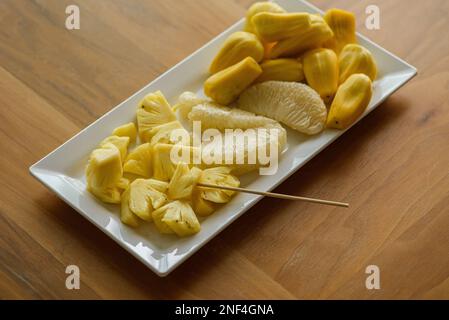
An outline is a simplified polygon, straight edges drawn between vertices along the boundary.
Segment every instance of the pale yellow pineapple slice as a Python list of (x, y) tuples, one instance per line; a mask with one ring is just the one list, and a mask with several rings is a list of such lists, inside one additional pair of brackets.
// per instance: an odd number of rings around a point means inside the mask
[[(176, 144), (176, 143), (185, 141), (184, 145), (190, 145), (190, 137), (188, 132), (184, 128), (178, 120), (177, 120), (153, 128), (153, 129), (149, 130), (148, 135), (147, 135), (150, 140), (150, 145), (154, 145), (158, 143), (172, 144)], [(186, 139), (178, 139), (179, 136), (188, 138)]]
[(157, 90), (157, 92), (148, 94), (139, 104), (137, 111), (137, 117), (138, 129), (140, 137), (143, 142), (149, 142), (151, 138), (150, 132), (153, 128), (176, 120), (176, 116), (171, 107), (161, 92)]
[(187, 164), (181, 162), (177, 164), (177, 165), (172, 178), (170, 181), (168, 188), (168, 194), (169, 198), (174, 200), (183, 199), (190, 199), (195, 185), (199, 177), (199, 174), (195, 174), (196, 170), (192, 173), (193, 167), (191, 171)]
[(122, 162), (124, 161), (127, 155), (129, 142), (130, 142), (130, 138), (128, 137), (121, 137), (113, 135), (106, 138), (100, 143), (100, 147), (103, 147), (105, 144), (110, 143), (114, 145), (119, 149), (121, 157)]
[(212, 214), (217, 208), (217, 204), (214, 203), (210, 201), (203, 199), (201, 195), (201, 190), (194, 190), (192, 194), (192, 206), (194, 210), (195, 213), (200, 216), (208, 216)]
[(140, 145), (132, 151), (130, 152), (125, 161), (123, 168), (124, 172), (133, 174), (148, 178), (152, 175), (151, 154), (151, 147), (149, 143), (144, 144)]
[(130, 210), (140, 218), (147, 221), (152, 221), (152, 214), (153, 210), (160, 207), (166, 203), (167, 199), (165, 192), (169, 184), (163, 182), (152, 179), (137, 179), (131, 183), (130, 187), (130, 191), (129, 206)]
[(153, 212), (153, 221), (160, 232), (167, 234), (174, 233), (181, 237), (192, 235), (200, 231), (200, 224), (191, 206), (187, 202), (178, 200), (169, 203)]
[(121, 181), (123, 175), (121, 157), (119, 149), (114, 145), (110, 143), (105, 143), (102, 147), (94, 150), (91, 154), (87, 164), (86, 173), (87, 189), (102, 201), (108, 203), (120, 203), (120, 189), (118, 185)]
[(121, 200), (121, 210), (120, 217), (122, 222), (127, 225), (133, 227), (138, 227), (140, 224), (142, 220), (130, 210), (129, 204), (130, 198), (130, 188), (128, 188), (122, 193)]
[[(204, 170), (201, 174), (199, 178), (198, 183), (202, 183), (222, 186), (235, 187), (239, 187), (240, 181), (234, 176), (230, 174), (232, 168), (226, 167), (217, 167)], [(234, 191), (215, 189), (202, 187), (198, 187), (201, 191), (201, 197), (205, 200), (210, 201), (216, 203), (228, 203), (235, 192)]]
[[(152, 158), (153, 170), (154, 178), (160, 180), (164, 181), (168, 181), (172, 178), (176, 168), (176, 165), (180, 162), (191, 164), (193, 163), (194, 154), (199, 152), (197, 148), (187, 146), (166, 144), (158, 143), (153, 146), (152, 153)], [(172, 150), (173, 154), (174, 157), (172, 157)]]
[(133, 143), (136, 141), (137, 131), (135, 124), (132, 122), (125, 124), (114, 129), (112, 133), (112, 135), (118, 136), (121, 137), (129, 137), (130, 139), (129, 143)]

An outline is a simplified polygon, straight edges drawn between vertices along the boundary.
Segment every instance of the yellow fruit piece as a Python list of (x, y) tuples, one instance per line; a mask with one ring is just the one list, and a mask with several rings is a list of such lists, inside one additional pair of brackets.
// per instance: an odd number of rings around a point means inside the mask
[[(230, 174), (232, 168), (226, 167), (217, 167), (203, 170), (199, 178), (198, 183), (202, 183), (214, 185), (233, 187), (239, 187), (240, 181), (234, 176)], [(235, 192), (233, 191), (223, 190), (211, 188), (202, 187), (198, 187), (201, 192), (201, 197), (205, 200), (210, 201), (216, 203), (228, 203)]]
[(173, 140), (180, 135), (184, 136), (189, 137), (189, 134), (178, 120), (155, 127), (148, 132), (148, 137), (150, 137), (150, 145), (154, 145), (158, 143), (174, 144), (179, 141)]
[(352, 74), (361, 73), (367, 75), (373, 82), (377, 76), (377, 66), (375, 61), (370, 51), (367, 49), (357, 44), (347, 44), (343, 49), (340, 54), (339, 59), (339, 64), (340, 76), (339, 80), (340, 84), (346, 81)]
[(173, 111), (170, 105), (165, 98), (163, 94), (159, 91), (149, 94), (138, 104), (137, 115), (138, 130), (142, 142), (149, 142), (151, 137), (149, 133), (153, 128), (176, 120), (176, 116)]
[(321, 16), (317, 15), (310, 15), (310, 19), (311, 23), (310, 27), (303, 30), (293, 37), (278, 41), (271, 51), (270, 56), (271, 59), (282, 57), (288, 57), (297, 56), (308, 50), (320, 47), (324, 42), (332, 38), (333, 32)]
[(174, 233), (181, 237), (192, 235), (198, 233), (200, 230), (200, 224), (195, 214), (190, 205), (186, 202), (177, 200), (166, 205), (153, 212), (153, 221), (160, 232), (165, 234)]
[(264, 43), (264, 60), (269, 60), (270, 58), (272, 48), (276, 45), (277, 42), (273, 42), (269, 43)]
[(130, 189), (128, 188), (122, 193), (121, 198), (121, 205), (120, 218), (123, 223), (129, 226), (134, 227), (138, 227), (140, 224), (142, 220), (138, 219), (140, 218), (132, 212), (129, 207), (130, 193)]
[(217, 208), (217, 204), (214, 203), (210, 201), (208, 201), (202, 198), (200, 190), (194, 190), (194, 191), (192, 195), (192, 206), (194, 211), (197, 215), (205, 217), (211, 215)]
[[(163, 181), (169, 181), (173, 177), (176, 167), (179, 162), (183, 162), (188, 164), (192, 164), (194, 155), (199, 152), (197, 148), (187, 146), (177, 145), (172, 145), (159, 143), (153, 146), (152, 153), (153, 158), (152, 160), (153, 166), (153, 170), (154, 178)], [(172, 150), (173, 152), (173, 158), (172, 155)]]
[(265, 42), (274, 42), (295, 36), (304, 30), (310, 28), (311, 24), (310, 14), (304, 12), (298, 13), (279, 13), (263, 12), (255, 15), (252, 19), (253, 24), (259, 37)]
[(136, 141), (137, 131), (135, 124), (132, 122), (125, 124), (114, 129), (112, 133), (112, 135), (118, 136), (121, 137), (129, 137), (130, 139), (130, 143), (134, 143)]
[(137, 179), (130, 184), (129, 207), (132, 212), (140, 218), (146, 221), (152, 221), (152, 213), (154, 210), (159, 208), (167, 202), (167, 197), (165, 193), (168, 186), (166, 183), (152, 179)]
[(225, 105), (227, 105), (234, 101), (239, 95), (242, 92), (253, 83), (256, 78), (262, 73), (262, 70), (256, 61), (252, 57), (248, 57), (240, 62), (213, 75), (207, 79), (204, 85), (204, 93), (218, 103)]
[(209, 70), (213, 74), (223, 70), (241, 61), (247, 57), (252, 57), (256, 62), (260, 62), (263, 58), (264, 54), (264, 49), (263, 45), (256, 35), (252, 34), (253, 33), (239, 31), (232, 34), (229, 37), (224, 43), (222, 47), (210, 66)]
[(190, 167), (185, 163), (181, 162), (177, 164), (177, 165), (172, 178), (170, 181), (168, 188), (168, 197), (175, 200), (182, 199), (187, 199), (191, 198), (192, 193), (194, 186), (196, 183), (195, 176), (191, 172)]
[(124, 190), (128, 189), (130, 182), (130, 180), (126, 178), (123, 177), (118, 181), (117, 186), (118, 188)]
[(140, 145), (130, 152), (125, 161), (123, 168), (124, 172), (133, 174), (148, 178), (152, 175), (152, 167), (151, 147), (149, 143), (145, 143)]
[(334, 37), (324, 43), (324, 46), (335, 51), (338, 56), (346, 44), (357, 43), (356, 34), (356, 21), (354, 13), (339, 9), (329, 9), (324, 16), (325, 20), (334, 33)]
[(312, 50), (306, 53), (303, 58), (304, 70), (305, 77), (309, 86), (318, 92), (318, 93), (325, 102), (330, 102), (335, 94), (339, 84), (339, 73), (338, 58), (334, 51), (330, 49), (321, 48)]
[(299, 60), (295, 59), (276, 59), (272, 60), (267, 60), (260, 64), (262, 69), (262, 73), (256, 80), (257, 83), (269, 81), (276, 81), (299, 82), (304, 80), (303, 66)]
[(87, 190), (93, 194), (102, 201), (108, 203), (120, 203), (121, 191), (119, 187), (117, 186), (122, 178), (123, 173), (120, 153), (117, 147), (110, 143), (106, 143), (100, 148), (94, 150), (90, 155), (86, 169), (86, 174)]
[(331, 128), (342, 129), (346, 129), (351, 125), (361, 116), (368, 106), (372, 96), (372, 83), (369, 77), (363, 74), (354, 74), (349, 77), (339, 88), (330, 109), (327, 122), (327, 126)]
[(277, 4), (269, 1), (264, 1), (266, 2), (257, 2), (252, 5), (248, 10), (246, 16), (246, 20), (245, 24), (244, 31), (249, 32), (256, 34), (256, 31), (254, 26), (252, 22), (252, 18), (257, 14), (262, 12), (285, 13), (286, 11), (281, 7)]
[(122, 162), (124, 161), (127, 155), (130, 138), (129, 137), (109, 136), (100, 143), (100, 148), (108, 143), (110, 143), (114, 145), (119, 149), (121, 157)]

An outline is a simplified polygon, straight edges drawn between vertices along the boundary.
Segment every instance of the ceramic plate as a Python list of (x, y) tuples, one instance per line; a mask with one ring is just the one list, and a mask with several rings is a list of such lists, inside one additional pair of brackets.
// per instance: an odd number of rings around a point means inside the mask
[[(150, 223), (135, 230), (122, 224), (119, 217), (119, 206), (107, 205), (99, 201), (86, 191), (84, 169), (89, 155), (99, 142), (110, 134), (115, 127), (134, 120), (136, 105), (146, 94), (159, 90), (173, 103), (181, 93), (188, 90), (202, 94), (202, 85), (207, 76), (208, 66), (224, 41), (230, 34), (243, 28), (243, 19), (162, 75), (113, 109), (34, 165), (30, 167), (31, 174), (125, 249), (160, 276), (166, 276), (190, 256), (260, 200), (261, 196), (238, 194), (231, 202), (203, 221), (201, 232), (194, 236), (181, 239), (174, 236), (160, 235)], [(249, 175), (242, 178), (242, 185), (264, 191), (272, 190), (300, 168), (327, 146), (344, 133), (343, 131), (327, 130), (321, 134), (313, 137), (307, 137), (288, 130), (288, 149), (281, 157), (277, 174), (272, 176), (263, 176)], [(413, 77), (417, 72), (415, 68), (359, 34), (359, 42), (373, 53), (379, 68), (379, 76), (376, 82), (372, 100), (364, 116), (370, 112)], [(321, 11), (304, 1), (279, 0), (278, 3), (288, 11), (304, 11), (316, 13)]]

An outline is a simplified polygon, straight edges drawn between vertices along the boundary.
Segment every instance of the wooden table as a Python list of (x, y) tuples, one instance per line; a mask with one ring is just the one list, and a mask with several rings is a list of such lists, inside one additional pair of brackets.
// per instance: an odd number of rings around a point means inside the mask
[[(139, 299), (172, 298), (279, 298), (283, 299), (310, 298), (449, 298), (449, 39), (446, 35), (449, 28), (449, 2), (445, 0), (420, 1), (416, 0), (314, 0), (314, 4), (324, 9), (336, 6), (354, 11), (358, 17), (359, 31), (419, 68), (419, 76), (278, 188), (278, 192), (341, 200), (352, 203), (349, 210), (271, 199), (262, 201), (166, 278), (159, 278), (30, 176), (28, 167), (160, 74), (211, 39), (243, 16), (252, 0), (29, 0), (5, 0), (0, 2), (0, 103), (1, 109), (0, 154), (0, 298), (135, 298)], [(381, 9), (381, 30), (369, 31), (364, 28), (365, 6), (376, 3)], [(65, 6), (77, 3), (81, 11), (81, 30), (68, 31), (65, 27)], [(65, 288), (66, 265), (77, 264), (81, 271), (81, 289), (69, 291)], [(365, 285), (367, 265), (378, 265), (381, 273), (381, 290), (367, 290)]]

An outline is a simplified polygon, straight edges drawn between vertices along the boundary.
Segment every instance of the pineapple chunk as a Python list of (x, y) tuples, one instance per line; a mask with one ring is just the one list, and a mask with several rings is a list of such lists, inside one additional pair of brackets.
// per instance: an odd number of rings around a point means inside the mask
[(130, 184), (130, 183), (129, 179), (122, 177), (117, 183), (117, 187), (120, 189), (124, 190), (128, 189), (128, 188)]
[(140, 137), (143, 142), (149, 142), (151, 138), (150, 132), (153, 128), (176, 120), (176, 116), (171, 107), (161, 92), (157, 90), (157, 92), (149, 94), (140, 102), (137, 111), (137, 117), (138, 129)]
[(154, 145), (158, 143), (175, 144), (179, 141), (171, 141), (171, 135), (174, 130), (178, 130), (182, 131), (183, 136), (189, 137), (189, 134), (184, 128), (179, 121), (176, 120), (159, 126), (154, 127), (153, 129), (149, 130), (147, 136), (150, 140), (150, 145)]
[(135, 124), (132, 122), (125, 124), (114, 129), (112, 133), (112, 135), (118, 136), (121, 137), (129, 137), (130, 139), (130, 143), (134, 143), (136, 141), (137, 131)]
[[(234, 176), (230, 174), (231, 168), (227, 167), (217, 167), (204, 170), (199, 178), (198, 183), (202, 183), (232, 187), (239, 187), (240, 181)], [(201, 191), (201, 197), (206, 200), (216, 203), (228, 203), (235, 192), (233, 191), (199, 187)]]
[[(153, 162), (153, 170), (154, 178), (160, 180), (164, 181), (168, 181), (172, 178), (176, 168), (177, 163), (181, 162), (192, 163), (194, 154), (195, 152), (199, 152), (197, 148), (179, 145), (172, 145), (159, 143), (153, 146), (152, 154)], [(178, 152), (177, 154), (180, 158), (185, 156), (186, 159), (182, 159), (182, 161), (177, 161), (177, 159), (173, 159), (171, 156), (172, 149), (174, 153)]]
[(137, 215), (136, 215), (131, 211), (129, 206), (130, 194), (130, 189), (128, 188), (122, 193), (121, 200), (121, 213), (120, 217), (122, 222), (127, 225), (133, 227), (138, 227), (140, 224), (142, 220), (139, 219)]
[[(187, 164), (181, 162), (177, 164), (177, 165), (172, 178), (169, 184), (168, 189), (168, 195), (170, 199), (187, 199), (191, 198), (192, 192), (197, 180)], [(196, 175), (198, 179), (200, 175)]]
[(120, 203), (120, 190), (118, 186), (120, 183), (123, 175), (121, 158), (119, 149), (111, 143), (106, 143), (100, 148), (96, 149), (91, 153), (86, 170), (87, 189), (102, 201), (108, 203)]
[(166, 183), (152, 179), (137, 179), (131, 183), (130, 188), (130, 195), (129, 204), (130, 210), (140, 218), (147, 221), (152, 221), (152, 213), (154, 209), (157, 209), (166, 203), (167, 197), (164, 192), (165, 192), (168, 186)]
[(212, 214), (216, 209), (217, 205), (214, 203), (206, 200), (201, 197), (201, 191), (195, 189), (192, 195), (192, 206), (194, 210), (195, 213), (200, 216), (208, 216)]
[(151, 158), (151, 148), (148, 142), (144, 144), (140, 145), (131, 152), (126, 159), (123, 168), (124, 172), (129, 173), (135, 174), (146, 178), (150, 177), (152, 173)]
[(105, 144), (110, 143), (116, 146), (120, 152), (122, 162), (124, 161), (127, 155), (129, 142), (130, 141), (129, 137), (123, 137), (115, 136), (114, 135), (106, 138), (100, 143), (100, 147), (103, 147)]
[(175, 233), (180, 237), (192, 235), (200, 231), (200, 224), (193, 210), (187, 202), (177, 200), (166, 205), (154, 211), (153, 212), (153, 221), (160, 232), (166, 234)]

